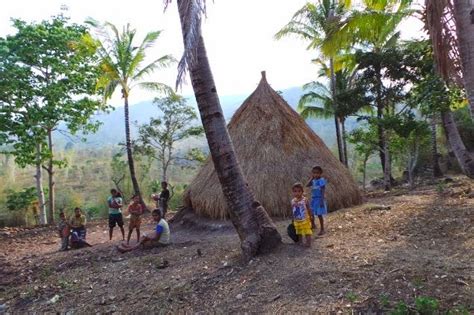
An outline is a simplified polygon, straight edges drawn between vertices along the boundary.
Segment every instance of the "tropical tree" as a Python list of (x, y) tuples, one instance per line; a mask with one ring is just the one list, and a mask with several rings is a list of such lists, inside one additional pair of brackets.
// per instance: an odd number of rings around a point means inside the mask
[(456, 30), (459, 52), (459, 56), (461, 60), (463, 81), (465, 90), (468, 97), (471, 118), (474, 122), (474, 37), (471, 35), (474, 34), (474, 13), (471, 1), (465, 0), (456, 0), (450, 1), (446, 0), (444, 1), (438, 1), (438, 6), (442, 6), (443, 2), (448, 7), (449, 11), (453, 10), (456, 24)]
[[(471, 117), (473, 112), (473, 87), (472, 58), (473, 48), (468, 44), (472, 40), (467, 33), (456, 35), (456, 26), (452, 23), (454, 14), (459, 30), (460, 34), (462, 30), (467, 31), (472, 28), (472, 25), (467, 28), (465, 12), (467, 4), (460, 4), (464, 1), (455, 1), (456, 5), (456, 11), (451, 0), (433, 1), (435, 0), (425, 0), (424, 22), (432, 43), (434, 60), (438, 74), (449, 84), (462, 85), (463, 79), (468, 96), (471, 109)], [(474, 178), (474, 159), (473, 154), (469, 152), (464, 144), (454, 119), (452, 111), (449, 107), (444, 107), (441, 112), (441, 118), (448, 141), (464, 173), (469, 177)], [(463, 53), (459, 53), (459, 47), (462, 47)], [(460, 60), (462, 58), (462, 67)], [(455, 12), (460, 15), (458, 17)]]
[(362, 173), (362, 183), (364, 191), (366, 187), (367, 162), (372, 155), (378, 151), (378, 146), (377, 131), (373, 125), (368, 124), (354, 130), (349, 134), (348, 138), (349, 142), (354, 145), (354, 149), (359, 156), (362, 157), (362, 165), (361, 169)]
[[(387, 136), (382, 122), (387, 111), (383, 96), (386, 87), (382, 79), (383, 75), (383, 69), (380, 63), (384, 60), (382, 57), (384, 53), (396, 47), (400, 35), (398, 27), (402, 20), (408, 16), (413, 12), (410, 8), (411, 0), (362, 0), (362, 8), (350, 11), (342, 20), (337, 23), (340, 25), (332, 30), (321, 44), (321, 49), (323, 53), (330, 56), (338, 53), (336, 52), (352, 47), (356, 47), (359, 51), (359, 57), (364, 58), (363, 53), (366, 53), (365, 58), (372, 58), (379, 61), (379, 64), (372, 62), (374, 80), (374, 86), (373, 93), (375, 100), (378, 124), (379, 150), (379, 154), (382, 167), (384, 174), (385, 188), (390, 189), (392, 180), (391, 171), (391, 163), (389, 147), (387, 140)], [(361, 69), (360, 65), (357, 66)]]
[(133, 187), (135, 194), (139, 195), (143, 202), (135, 170), (135, 165), (133, 156), (132, 141), (130, 131), (129, 100), (131, 91), (135, 88), (142, 88), (168, 94), (172, 93), (172, 89), (165, 84), (152, 81), (144, 81), (145, 78), (161, 68), (167, 67), (174, 63), (174, 58), (170, 55), (164, 55), (145, 65), (146, 53), (148, 49), (155, 45), (162, 31), (155, 31), (147, 33), (144, 38), (138, 46), (135, 45), (136, 30), (131, 28), (129, 24), (123, 27), (121, 33), (113, 23), (106, 22), (101, 24), (94, 20), (86, 21), (95, 28), (98, 40), (89, 39), (91, 46), (95, 46), (100, 57), (100, 63), (101, 75), (97, 83), (97, 87), (104, 90), (104, 102), (111, 98), (116, 89), (120, 88), (124, 104), (125, 142), (128, 164)]
[(197, 115), (194, 108), (186, 103), (186, 99), (181, 96), (175, 94), (165, 98), (155, 99), (154, 102), (161, 113), (161, 116), (157, 118), (151, 118), (149, 124), (144, 124), (139, 127), (139, 139), (134, 147), (136, 152), (139, 152), (159, 162), (162, 173), (162, 181), (168, 181), (167, 175), (169, 166), (178, 158), (175, 154), (176, 143), (192, 136), (199, 136), (203, 131), (202, 126), (192, 126), (197, 120)]
[[(319, 0), (314, 4), (308, 2), (299, 10), (294, 14), (290, 22), (274, 35), (276, 39), (280, 39), (286, 36), (294, 35), (308, 42), (307, 50), (322, 48), (321, 46), (329, 35), (335, 32), (340, 26), (341, 19), (350, 6), (351, 1), (331, 0)], [(338, 110), (337, 95), (338, 94), (336, 76), (335, 56), (340, 53), (342, 48), (323, 55), (328, 57), (329, 65), (328, 69), (329, 73), (331, 97), (333, 101), (331, 105), (335, 114)], [(347, 155), (344, 150), (344, 142), (341, 130), (341, 122), (338, 116), (334, 115), (337, 142), (339, 157), (341, 162), (347, 165)]]
[[(211, 155), (223, 192), (228, 204), (230, 218), (239, 235), (244, 259), (249, 259), (260, 252), (270, 250), (281, 243), (281, 237), (273, 223), (263, 207), (256, 201), (246, 182), (239, 165), (227, 128), (214, 81), (201, 31), (201, 23), (202, 17), (205, 12), (205, 0), (177, 0), (178, 9), (181, 25), (184, 48), (184, 53), (178, 67), (177, 87), (182, 81), (187, 70), (189, 71), (202, 122), (210, 150)], [(166, 6), (173, 0), (165, 0)]]
[[(370, 98), (365, 93), (364, 87), (356, 83), (355, 73), (348, 67), (345, 67), (335, 73), (336, 89), (339, 92), (335, 96), (325, 84), (315, 81), (305, 84), (303, 88), (309, 92), (303, 94), (299, 101), (297, 109), (304, 119), (312, 117), (326, 119), (337, 116), (337, 120), (340, 122), (341, 130), (344, 164), (348, 167), (347, 148), (347, 137), (345, 125), (346, 120), (349, 116), (354, 115), (360, 110), (370, 104)], [(320, 78), (327, 76), (329, 68), (322, 62), (318, 62), (321, 66)]]
[(40, 208), (42, 203), (41, 166), (48, 174), (48, 193), (49, 203), (48, 220), (50, 224), (54, 221), (55, 203), (55, 166), (65, 166), (65, 161), (55, 159), (53, 140), (53, 134), (61, 123), (65, 123), (69, 132), (73, 134), (81, 131), (86, 133), (95, 131), (99, 125), (88, 120), (96, 111), (103, 108), (95, 96), (95, 83), (98, 76), (95, 49), (83, 45), (83, 38), (88, 35), (88, 29), (83, 25), (69, 23), (67, 18), (62, 15), (39, 23), (30, 23), (20, 20), (14, 20), (13, 25), (17, 31), (0, 42), (0, 52), (2, 61), (0, 72), (0, 77), (4, 77), (0, 94), (2, 127), (9, 141), (15, 142), (12, 153), (16, 155), (16, 161), (23, 166), (30, 164), (36, 165), (37, 171), (36, 176)]

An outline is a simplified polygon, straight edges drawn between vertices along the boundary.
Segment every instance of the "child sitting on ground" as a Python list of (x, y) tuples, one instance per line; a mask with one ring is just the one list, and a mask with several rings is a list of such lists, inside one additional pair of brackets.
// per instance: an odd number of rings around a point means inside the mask
[(129, 230), (127, 240), (127, 245), (128, 245), (134, 228), (135, 230), (136, 228), (137, 240), (137, 244), (140, 240), (140, 234), (141, 216), (144, 212), (144, 208), (140, 201), (140, 197), (137, 195), (132, 196), (132, 201), (128, 207), (128, 211), (131, 216), (130, 218), (129, 225)]
[(91, 247), (91, 245), (86, 242), (86, 226), (85, 228), (86, 221), (86, 217), (82, 214), (82, 210), (77, 207), (74, 210), (74, 214), (71, 218), (69, 224), (72, 230), (71, 237), (71, 248), (81, 248), (85, 246)]
[(159, 209), (155, 209), (152, 213), (153, 220), (157, 223), (156, 227), (154, 231), (150, 233), (144, 233), (139, 241), (136, 245), (130, 246), (124, 243), (120, 244), (117, 248), (119, 252), (123, 253), (137, 249), (140, 247), (149, 248), (165, 246), (170, 243), (170, 232), (168, 224), (162, 217), (161, 211)]
[(320, 232), (318, 233), (319, 237), (325, 233), (324, 224), (324, 220), (323, 216), (327, 214), (327, 207), (325, 197), (326, 180), (322, 177), (323, 169), (319, 166), (315, 166), (312, 170), (312, 176), (308, 183), (307, 182), (307, 187), (311, 187), (312, 191), (312, 197), (311, 206), (313, 217), (317, 215), (319, 220), (320, 226)]
[(59, 251), (64, 251), (68, 250), (69, 241), (70, 229), (69, 225), (66, 219), (64, 212), (60, 212), (59, 217), (59, 221), (57, 226), (58, 234), (61, 240), (61, 245)]
[[(293, 218), (293, 224), (296, 231), (296, 235), (298, 236), (298, 243), (307, 247), (311, 247), (312, 223), (312, 217), (308, 201), (304, 195), (303, 196), (304, 190), (303, 184), (299, 183), (295, 183), (292, 188), (293, 198), (291, 202)], [(303, 239), (305, 240), (303, 243)]]

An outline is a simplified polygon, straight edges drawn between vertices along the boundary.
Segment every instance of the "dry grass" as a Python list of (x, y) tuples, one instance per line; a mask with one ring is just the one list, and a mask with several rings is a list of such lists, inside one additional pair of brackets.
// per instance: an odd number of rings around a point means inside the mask
[[(298, 114), (287, 104), (283, 98), (271, 88), (263, 75), (261, 82), (257, 88), (236, 112), (228, 126), (235, 150), (245, 176), (257, 200), (261, 202), (271, 216), (286, 217), (290, 215), (290, 191), (292, 184), (299, 181), (304, 182), (308, 180), (313, 166), (320, 165), (324, 170), (324, 176), (328, 181), (328, 186), (326, 192), (329, 209), (334, 210), (360, 204), (361, 196), (359, 191), (349, 172), (338, 160)], [(208, 160), (190, 185), (185, 195), (185, 205), (193, 208), (197, 215), (218, 219), (227, 217), (227, 206), (212, 161)]]

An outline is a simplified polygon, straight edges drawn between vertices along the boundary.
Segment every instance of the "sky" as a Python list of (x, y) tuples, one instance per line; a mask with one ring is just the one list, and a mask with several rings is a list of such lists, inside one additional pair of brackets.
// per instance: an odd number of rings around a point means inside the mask
[[(309, 62), (318, 56), (316, 51), (307, 51), (305, 43), (296, 38), (287, 38), (277, 41), (273, 37), (276, 32), (290, 20), (293, 13), (304, 5), (308, 0), (217, 0), (208, 2), (208, 13), (203, 25), (203, 33), (217, 89), (220, 95), (229, 95), (250, 94), (256, 87), (260, 79), (260, 72), (266, 69), (268, 82), (277, 90), (298, 86), (313, 80), (317, 77), (317, 68)], [(109, 21), (120, 27), (128, 22), (136, 30), (139, 39), (148, 31), (157, 30), (163, 31), (156, 45), (150, 51), (148, 57), (152, 59), (167, 54), (172, 54), (176, 59), (180, 59), (183, 49), (181, 33), (176, 5), (176, 0), (171, 4), (167, 11), (163, 13), (163, 0), (10, 0), (3, 3), (0, 12), (0, 36), (4, 36), (13, 32), (10, 18), (20, 18), (27, 21), (40, 21), (62, 12), (70, 17), (73, 22), (81, 23), (89, 17), (102, 21)], [(177, 70), (173, 65), (170, 69), (161, 70), (148, 79), (164, 83), (174, 87)], [(421, 23), (415, 19), (409, 19), (401, 25), (403, 37), (408, 38), (421, 34)], [(152, 99), (154, 95), (150, 92), (136, 90), (130, 103)], [(185, 84), (180, 92), (184, 95), (192, 95), (192, 90), (189, 84)], [(119, 95), (115, 95), (111, 102), (119, 102)], [(67, 11), (60, 10), (67, 6)]]

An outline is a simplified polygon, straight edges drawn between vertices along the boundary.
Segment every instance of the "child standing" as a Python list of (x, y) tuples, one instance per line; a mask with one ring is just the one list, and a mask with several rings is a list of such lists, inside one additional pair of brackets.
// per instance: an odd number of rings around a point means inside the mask
[(327, 206), (325, 198), (325, 194), (326, 180), (322, 177), (323, 171), (320, 166), (315, 166), (312, 170), (312, 176), (308, 183), (307, 182), (307, 187), (311, 187), (312, 191), (312, 195), (311, 208), (314, 216), (318, 216), (319, 224), (320, 222), (320, 231), (318, 235), (322, 236), (325, 232), (324, 225), (324, 218), (323, 216), (327, 214)]
[(57, 226), (58, 232), (58, 234), (61, 239), (61, 244), (60, 251), (64, 251), (68, 250), (69, 241), (70, 229), (70, 228), (66, 219), (64, 212), (60, 212), (59, 217), (60, 219)]
[(168, 202), (170, 198), (170, 192), (168, 189), (168, 184), (166, 181), (162, 181), (161, 184), (162, 191), (159, 195), (155, 194), (152, 195), (152, 199), (157, 202), (157, 208), (161, 210), (162, 214), (162, 217), (165, 219), (168, 208)]
[(125, 238), (125, 234), (123, 226), (124, 225), (123, 220), (122, 211), (122, 207), (123, 201), (121, 193), (115, 189), (111, 189), (111, 196), (107, 200), (109, 211), (109, 240), (112, 240), (114, 227), (117, 225), (119, 226), (122, 236), (122, 240), (126, 239)]
[(303, 184), (299, 183), (295, 183), (292, 188), (293, 198), (291, 202), (293, 218), (293, 222), (300, 244), (303, 244), (303, 239), (305, 239), (305, 247), (311, 247), (312, 223), (312, 217), (309, 206), (308, 200), (303, 196), (304, 190)]
[(129, 230), (127, 240), (127, 244), (128, 246), (130, 240), (133, 229), (136, 229), (137, 237), (137, 243), (139, 242), (140, 238), (140, 234), (141, 216), (144, 212), (144, 210), (143, 206), (140, 201), (140, 197), (137, 195), (132, 196), (132, 201), (128, 207), (128, 213), (131, 215), (129, 225)]

